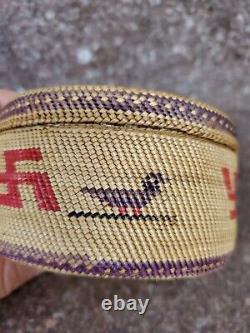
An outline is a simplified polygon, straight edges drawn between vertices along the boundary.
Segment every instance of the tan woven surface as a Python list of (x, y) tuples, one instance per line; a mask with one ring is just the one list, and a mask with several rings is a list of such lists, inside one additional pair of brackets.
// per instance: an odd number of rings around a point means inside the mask
[(45, 89), (26, 93), (7, 106), (0, 116), (1, 121), (0, 128), (0, 253), (13, 259), (64, 272), (98, 276), (156, 278), (171, 278), (196, 275), (211, 270), (222, 265), (234, 248), (236, 235), (236, 210), (235, 180), (237, 169), (237, 144), (232, 123), (224, 114), (205, 105), (165, 94), (132, 89), (78, 86), (74, 87)]

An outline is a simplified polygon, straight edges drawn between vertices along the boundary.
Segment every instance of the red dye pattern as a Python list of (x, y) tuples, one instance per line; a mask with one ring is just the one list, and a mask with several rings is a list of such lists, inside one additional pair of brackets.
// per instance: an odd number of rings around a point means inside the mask
[(134, 215), (139, 216), (141, 213), (141, 209), (139, 208), (135, 208), (133, 209)]
[(125, 207), (119, 207), (119, 212), (121, 215), (125, 215), (127, 211)]
[(58, 204), (53, 190), (47, 172), (20, 172), (16, 171), (16, 162), (31, 160), (29, 161), (38, 161), (42, 160), (42, 156), (41, 152), (39, 148), (30, 148), (26, 149), (9, 150), (4, 152), (4, 156), (6, 165), (6, 172), (0, 173), (0, 183), (7, 185), (8, 192), (0, 195), (0, 205), (2, 205), (17, 208), (23, 208), (22, 200), (21, 195), (18, 188), (18, 185), (29, 185), (33, 186), (34, 193), (38, 206), (40, 210), (53, 211), (59, 211), (60, 209)]
[[(230, 172), (228, 168), (224, 167), (223, 169), (222, 167), (222, 171), (224, 183), (227, 190), (228, 195), (228, 199), (231, 201), (236, 202), (237, 198), (237, 195), (235, 190), (235, 186), (237, 177), (237, 173), (234, 173), (234, 179), (233, 183), (230, 174)], [(235, 207), (234, 209), (230, 211), (230, 219), (233, 220), (237, 218), (237, 211)]]
[[(121, 215), (125, 215), (127, 212), (127, 208), (125, 207), (119, 207), (119, 212)], [(135, 216), (139, 216), (141, 213), (141, 209), (139, 208), (133, 208), (133, 212)]]

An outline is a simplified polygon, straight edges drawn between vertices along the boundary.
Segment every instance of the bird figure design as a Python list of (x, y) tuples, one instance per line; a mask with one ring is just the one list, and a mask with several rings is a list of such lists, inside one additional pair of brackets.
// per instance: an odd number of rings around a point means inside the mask
[(145, 206), (157, 195), (161, 193), (161, 185), (170, 180), (166, 177), (164, 178), (162, 174), (158, 172), (158, 173), (150, 172), (145, 178), (141, 180), (142, 185), (140, 189), (117, 189), (105, 188), (107, 189), (99, 188), (97, 189), (93, 187), (84, 187), (80, 190), (85, 194), (88, 193), (93, 198), (98, 198), (101, 203), (106, 202), (112, 207), (118, 207), (120, 215), (125, 215), (128, 208), (132, 208), (134, 215), (139, 216), (141, 213), (141, 208)]

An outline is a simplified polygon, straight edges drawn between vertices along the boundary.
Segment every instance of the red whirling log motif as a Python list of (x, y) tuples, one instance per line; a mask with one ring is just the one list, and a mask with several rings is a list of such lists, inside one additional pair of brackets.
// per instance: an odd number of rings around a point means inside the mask
[(53, 190), (47, 172), (20, 172), (16, 171), (16, 163), (23, 161), (38, 161), (42, 160), (42, 156), (41, 152), (39, 148), (30, 148), (26, 149), (9, 150), (4, 152), (4, 156), (6, 165), (6, 171), (0, 174), (0, 183), (7, 185), (8, 192), (0, 195), (0, 205), (2, 205), (17, 208), (23, 208), (22, 198), (17, 185), (31, 185), (33, 188), (36, 201), (40, 210), (53, 211), (59, 211), (60, 209), (58, 204)]
[[(237, 196), (235, 189), (235, 186), (237, 177), (237, 173), (234, 173), (233, 180), (232, 182), (232, 177), (230, 176), (230, 172), (228, 168), (224, 167), (222, 170), (224, 182), (228, 195), (228, 199), (231, 201), (236, 202)], [(232, 220), (237, 218), (237, 212), (236, 208), (235, 208), (230, 211), (230, 219)]]

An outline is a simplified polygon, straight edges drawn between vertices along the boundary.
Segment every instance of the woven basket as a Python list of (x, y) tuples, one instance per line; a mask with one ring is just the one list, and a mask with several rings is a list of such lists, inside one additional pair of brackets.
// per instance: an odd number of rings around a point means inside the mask
[(194, 276), (213, 270), (223, 265), (234, 248), (237, 228), (235, 182), (237, 170), (237, 143), (233, 124), (223, 113), (204, 104), (165, 93), (114, 87), (90, 86), (72, 86), (33, 90), (22, 94), (3, 109), (0, 115), (0, 254), (14, 260), (65, 273), (72, 273), (91, 276), (158, 279)]

